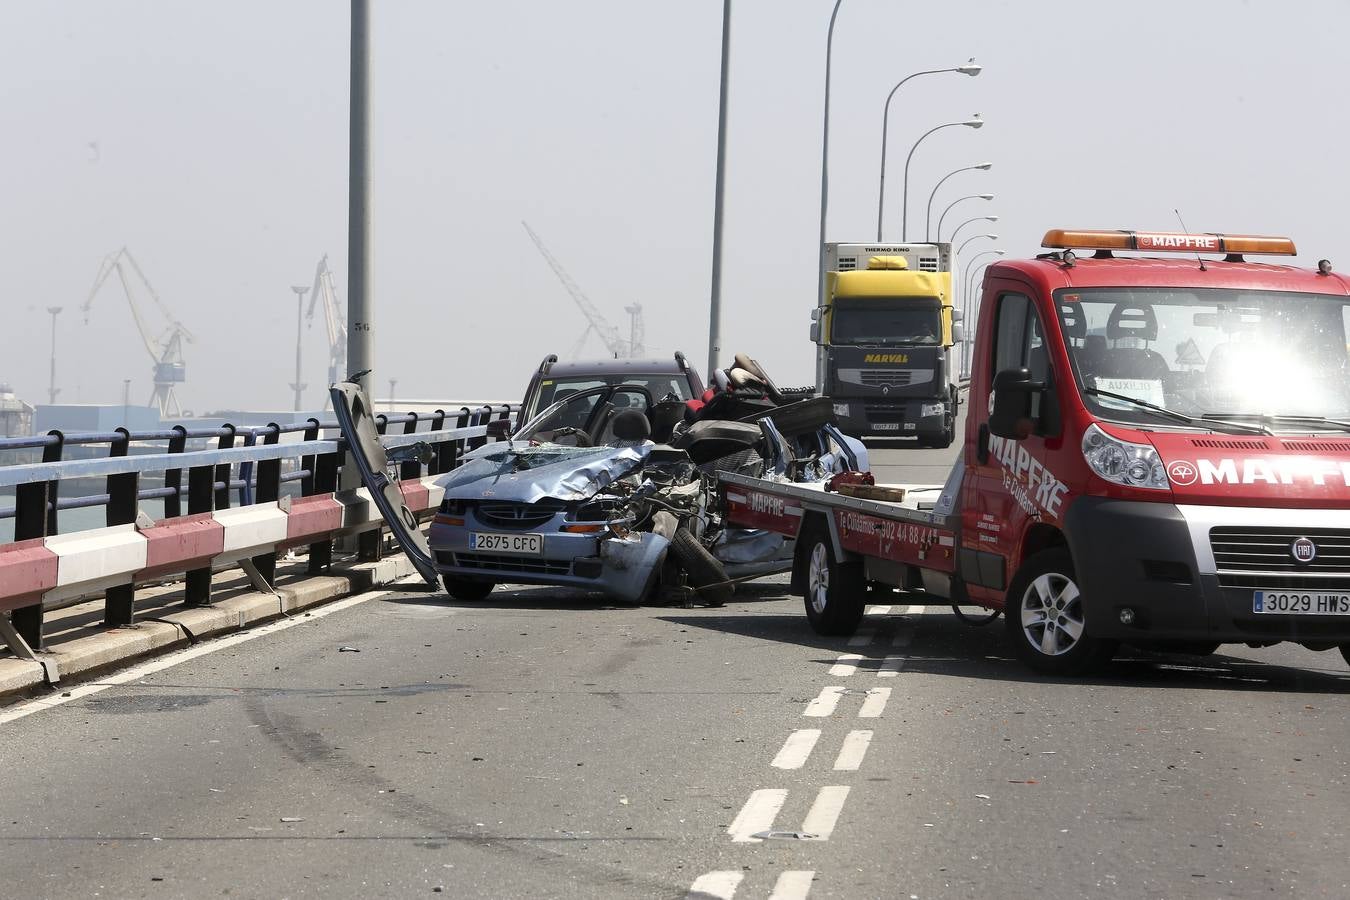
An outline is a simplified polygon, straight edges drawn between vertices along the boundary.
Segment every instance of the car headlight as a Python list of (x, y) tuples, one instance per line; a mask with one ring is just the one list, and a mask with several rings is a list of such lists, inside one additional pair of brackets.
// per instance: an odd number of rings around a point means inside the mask
[(1107, 481), (1127, 486), (1154, 489), (1168, 489), (1170, 485), (1161, 458), (1151, 445), (1127, 442), (1109, 436), (1096, 425), (1092, 423), (1085, 432), (1082, 441), (1082, 451), (1087, 462), (1094, 472)]

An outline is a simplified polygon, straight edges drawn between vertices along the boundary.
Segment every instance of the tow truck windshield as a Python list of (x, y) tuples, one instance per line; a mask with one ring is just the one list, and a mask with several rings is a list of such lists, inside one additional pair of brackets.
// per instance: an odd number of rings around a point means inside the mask
[(940, 341), (941, 330), (940, 303), (936, 298), (869, 298), (862, 300), (840, 299), (836, 301), (831, 329), (831, 343), (837, 345), (880, 346), (885, 345), (937, 345)]
[(1316, 294), (1213, 289), (1075, 289), (1056, 292), (1057, 306), (1080, 392), (1092, 411), (1105, 418), (1129, 422), (1156, 421), (1159, 409), (1200, 420), (1242, 422), (1283, 431), (1342, 430), (1350, 411), (1350, 297)]

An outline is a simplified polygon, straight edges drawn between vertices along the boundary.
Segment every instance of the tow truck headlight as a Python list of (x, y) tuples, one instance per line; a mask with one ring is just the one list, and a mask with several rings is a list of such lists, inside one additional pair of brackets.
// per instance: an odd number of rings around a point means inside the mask
[(1170, 485), (1161, 458), (1152, 446), (1123, 441), (1109, 436), (1094, 423), (1085, 431), (1082, 441), (1082, 451), (1087, 462), (1094, 472), (1107, 481), (1133, 487), (1156, 489), (1168, 489)]

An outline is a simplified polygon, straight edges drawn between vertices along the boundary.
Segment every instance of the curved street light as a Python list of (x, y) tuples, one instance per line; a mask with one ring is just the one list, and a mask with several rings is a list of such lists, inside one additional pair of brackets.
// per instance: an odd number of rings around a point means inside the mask
[(907, 197), (909, 168), (914, 154), (920, 144), (929, 136), (937, 131), (950, 127), (963, 126), (975, 129), (981, 128), (984, 123), (977, 112), (969, 120), (945, 123), (935, 127), (926, 132), (915, 142), (907, 156), (904, 172), (902, 192), (902, 242), (907, 239)]
[(826, 221), (828, 198), (828, 147), (830, 83), (832, 44), (835, 22), (842, 0), (836, 0), (830, 19), (827, 37), (825, 84), (824, 116), (822, 142), (821, 199), (818, 256), (818, 306), (823, 305), (825, 292), (825, 268), (826, 258), (825, 243)]
[(953, 255), (954, 258), (959, 256), (970, 243), (976, 240), (985, 239), (997, 240), (999, 236), (997, 234), (987, 233), (974, 235), (963, 242)]
[(939, 219), (936, 236), (936, 240), (940, 242), (941, 238), (942, 225), (946, 215), (955, 205), (965, 200), (972, 199), (977, 199), (990, 200), (994, 199), (994, 194), (977, 194), (975, 195), (968, 195), (958, 198), (950, 203), (944, 210)]
[(952, 236), (948, 237), (948, 243), (956, 243), (956, 236), (961, 234), (961, 230), (974, 221), (999, 221), (999, 216), (974, 216), (952, 229)]
[[(1002, 256), (1007, 252), (1000, 249), (989, 249), (976, 254), (971, 258), (972, 265), (966, 278), (961, 297), (961, 308), (963, 312), (963, 320), (968, 321), (966, 327), (972, 337), (977, 324), (979, 312), (976, 302), (973, 316), (968, 315), (971, 305), (970, 301), (973, 297), (976, 281), (976, 274), (991, 264), (993, 259), (976, 267), (974, 262), (982, 257), (990, 255)], [(962, 343), (958, 368), (959, 377), (969, 377), (968, 348), (972, 339), (968, 338)]]
[(888, 95), (884, 106), (883, 119), (878, 209), (877, 242), (882, 241), (882, 223), (884, 203), (884, 186), (886, 163), (889, 108), (892, 99), (901, 86), (913, 78), (923, 75), (955, 72), (974, 77), (980, 74), (983, 67), (975, 63), (973, 56), (967, 64), (955, 67), (917, 72), (905, 77), (892, 88)]
[(931, 231), (931, 214), (933, 202), (937, 191), (946, 180), (955, 175), (965, 171), (980, 170), (987, 171), (992, 167), (992, 163), (983, 163), (959, 168), (949, 173), (939, 180), (931, 192), (927, 207), (925, 227), (925, 241), (928, 241)]

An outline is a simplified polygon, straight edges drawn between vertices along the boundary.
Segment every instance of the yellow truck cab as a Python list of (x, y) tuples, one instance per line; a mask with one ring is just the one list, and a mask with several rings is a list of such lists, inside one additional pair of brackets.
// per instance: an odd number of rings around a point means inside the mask
[(827, 243), (827, 273), (823, 305), (813, 311), (811, 338), (817, 345), (816, 390), (832, 399), (841, 428), (849, 434), (916, 438), (920, 446), (945, 447), (952, 443), (957, 399), (953, 346), (961, 340), (961, 312), (953, 308), (950, 244), (875, 245)]

